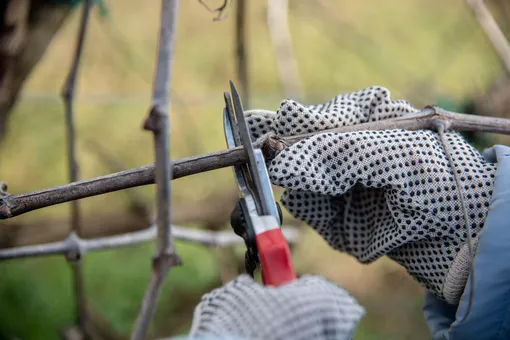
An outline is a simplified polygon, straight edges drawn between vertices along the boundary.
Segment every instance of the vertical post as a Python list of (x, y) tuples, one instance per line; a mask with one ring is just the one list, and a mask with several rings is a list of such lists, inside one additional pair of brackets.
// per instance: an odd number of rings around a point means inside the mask
[(250, 108), (250, 104), (248, 76), (248, 64), (246, 48), (246, 7), (247, 5), (246, 0), (237, 0), (236, 15), (236, 32), (235, 36), (236, 48), (237, 73), (239, 78), (243, 101), (245, 108)]
[(493, 17), (483, 0), (466, 0), (467, 4), (469, 5), (476, 16), (485, 34), (492, 44), (500, 59), (507, 75), (510, 75), (510, 44)]
[[(62, 93), (65, 106), (66, 116), (67, 154), (69, 178), (69, 182), (74, 182), (79, 180), (79, 168), (76, 156), (76, 137), (74, 115), (74, 101), (77, 77), (84, 45), (91, 9), (93, 5), (92, 0), (84, 0), (83, 9), (74, 56)], [(66, 254), (67, 259), (72, 268), (74, 289), (76, 304), (76, 322), (86, 338), (88, 338), (88, 327), (87, 304), (83, 276), (82, 261), (80, 251)], [(82, 236), (82, 231), (79, 200), (71, 201), (71, 224), (69, 236)]]
[(162, 0), (161, 25), (156, 68), (154, 78), (152, 102), (150, 111), (144, 123), (144, 129), (153, 132), (155, 153), (155, 176), (157, 200), (157, 250), (152, 262), (152, 278), (149, 284), (140, 309), (131, 338), (137, 340), (145, 339), (152, 319), (156, 309), (158, 299), (165, 279), (170, 268), (176, 265), (180, 265), (182, 261), (176, 252), (171, 233), (171, 184), (172, 172), (170, 158), (170, 140), (169, 136), (170, 122), (169, 115), (171, 72), (174, 50), (177, 22), (178, 0)]
[(269, 0), (267, 10), (267, 24), (270, 36), (276, 56), (277, 65), (279, 74), (280, 82), (282, 86), (285, 97), (299, 100), (303, 100), (303, 88), (300, 79), (298, 65), (293, 50), (291, 37), (288, 20), (289, 5), (287, 0)]

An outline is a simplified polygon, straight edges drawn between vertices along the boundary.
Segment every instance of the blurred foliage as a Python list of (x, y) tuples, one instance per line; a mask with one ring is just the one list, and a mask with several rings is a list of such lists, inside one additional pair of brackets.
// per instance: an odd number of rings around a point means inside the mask
[[(306, 93), (306, 104), (324, 102), (341, 93), (375, 85), (389, 87), (394, 99), (406, 99), (416, 106), (440, 103), (452, 109), (458, 108), (475, 93), (483, 91), (501, 71), (497, 58), (463, 0), (376, 1), (291, 0), (290, 22), (295, 52)], [(140, 128), (149, 105), (160, 8), (158, 1), (112, 0), (107, 2), (108, 16), (93, 15), (78, 86), (77, 118), (82, 179), (110, 172), (84, 144), (89, 139), (93, 139), (131, 168), (153, 162), (152, 136)], [(172, 159), (225, 149), (221, 116), (223, 105), (222, 93), (228, 89), (228, 79), (236, 81), (233, 13), (224, 21), (217, 22), (197, 1), (181, 1), (172, 91)], [(9, 126), (9, 133), (0, 150), (0, 178), (7, 181), (13, 194), (64, 184), (67, 180), (65, 149), (64, 110), (58, 96), (70, 64), (80, 13), (76, 12), (56, 38), (44, 59), (30, 77)], [(361, 265), (348, 256), (334, 251), (311, 230), (294, 254), (300, 272), (322, 275), (341, 284), (354, 294), (368, 310), (355, 339), (429, 339), (421, 313), (422, 289), (398, 266), (384, 258), (369, 266)], [(56, 339), (60, 330), (72, 323), (74, 310), (68, 266), (62, 258), (43, 258), (0, 263), (0, 339)], [(150, 275), (151, 245), (88, 255), (85, 259), (86, 285), (93, 308), (110, 321), (113, 328), (125, 336), (129, 332)], [(221, 265), (210, 251), (198, 246), (180, 244), (178, 249), (186, 265), (172, 270), (162, 296), (155, 320), (154, 334), (164, 335), (185, 333), (190, 321), (189, 311), (203, 293), (220, 284), (219, 269)], [(253, 107), (276, 110), (282, 100), (273, 52), (265, 23), (265, 2), (250, 1), (249, 6), (249, 76)], [(234, 185), (230, 169), (223, 169), (177, 180), (172, 185), (173, 200), (194, 202), (204, 196)], [(122, 192), (82, 200), (85, 217), (100, 210), (121, 211), (126, 208), (126, 197)], [(69, 205), (63, 204), (16, 217), (20, 221), (35, 220), (68, 213)], [(151, 203), (154, 198), (154, 186), (141, 187), (142, 195)], [(208, 1), (212, 8), (222, 1)], [(178, 303), (190, 296), (186, 306)]]
[[(71, 277), (68, 265), (63, 258), (40, 258), (9, 262), (0, 266), (0, 300), (2, 304), (0, 311), (0, 338), (9, 339), (13, 334), (22, 339), (56, 339), (58, 333), (74, 321), (73, 310), (74, 306)], [(144, 245), (133, 248), (90, 254), (85, 262), (85, 276), (92, 310), (99, 313), (112, 323), (114, 330), (122, 334), (129, 334), (133, 321), (136, 317), (140, 303), (151, 275), (150, 268), (150, 260), (154, 250), (152, 245)], [(204, 288), (219, 284), (218, 265), (207, 248), (195, 245), (178, 243), (177, 248), (186, 265), (174, 268), (166, 281), (161, 298), (162, 302), (158, 309), (159, 313), (165, 315), (182, 312), (174, 309), (179, 306), (179, 300), (189, 296), (200, 296)], [(157, 317), (155, 324), (164, 328), (166, 320)], [(187, 316), (192, 315), (188, 309)]]

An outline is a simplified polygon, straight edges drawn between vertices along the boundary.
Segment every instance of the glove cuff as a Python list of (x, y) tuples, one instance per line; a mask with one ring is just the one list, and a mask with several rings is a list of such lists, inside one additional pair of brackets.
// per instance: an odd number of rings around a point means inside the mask
[(470, 261), (472, 261), (471, 256), (475, 256), (478, 243), (478, 235), (472, 240), (473, 250), (473, 254), (470, 254), (467, 241), (462, 247), (456, 256), (447, 274), (443, 288), (443, 295), (447, 303), (452, 304), (458, 304), (459, 301), (464, 291), (470, 272)]

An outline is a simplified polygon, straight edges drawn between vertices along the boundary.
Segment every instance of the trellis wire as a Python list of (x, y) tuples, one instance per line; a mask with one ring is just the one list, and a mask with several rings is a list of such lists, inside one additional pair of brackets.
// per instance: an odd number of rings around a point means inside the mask
[[(32, 257), (39, 257), (57, 255), (62, 255), (69, 256), (68, 254), (79, 252), (82, 256), (87, 253), (137, 245), (143, 243), (155, 240), (156, 236), (156, 226), (152, 225), (147, 228), (142, 230), (120, 234), (113, 236), (102, 237), (91, 239), (84, 239), (79, 237), (75, 234), (71, 234), (63, 241), (9, 248), (5, 249), (0, 249), (0, 261), (20, 259)], [(210, 247), (223, 247), (244, 244), (244, 240), (231, 231), (215, 231), (196, 229), (172, 225), (172, 235), (174, 239), (182, 241), (196, 243)], [(298, 241), (300, 234), (296, 228), (291, 226), (283, 226), (282, 230), (288, 242), (293, 243)]]

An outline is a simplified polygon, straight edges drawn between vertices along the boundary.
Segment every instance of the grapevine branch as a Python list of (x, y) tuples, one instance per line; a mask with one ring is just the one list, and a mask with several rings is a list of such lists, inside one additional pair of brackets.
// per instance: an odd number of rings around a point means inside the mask
[(169, 136), (170, 124), (169, 116), (171, 72), (176, 34), (179, 0), (162, 0), (161, 24), (157, 60), (154, 81), (152, 104), (150, 111), (144, 123), (144, 129), (153, 133), (155, 154), (155, 171), (157, 210), (156, 224), (157, 228), (156, 243), (157, 250), (152, 262), (152, 276), (143, 299), (135, 325), (131, 335), (131, 340), (141, 340), (146, 339), (151, 321), (155, 313), (158, 300), (166, 277), (170, 269), (176, 265), (180, 265), (182, 261), (176, 252), (172, 237), (171, 226), (171, 188), (172, 166), (169, 156), (170, 152), (170, 140)]
[[(76, 155), (76, 138), (75, 125), (74, 102), (78, 74), (91, 10), (93, 4), (93, 0), (85, 0), (83, 4), (83, 12), (80, 24), (74, 55), (68, 76), (64, 85), (62, 96), (65, 106), (66, 117), (67, 147), (67, 154), (69, 177), (70, 182), (76, 182), (79, 177), (79, 167)], [(72, 268), (74, 291), (76, 303), (76, 321), (80, 329), (83, 333), (86, 339), (90, 338), (92, 333), (88, 326), (87, 298), (86, 297), (83, 274), (82, 258), (77, 254), (69, 252), (67, 259)], [(79, 201), (76, 200), (71, 202), (71, 225), (68, 238), (81, 236), (82, 232), (82, 225)]]
[(247, 7), (248, 5), (246, 0), (237, 0), (236, 15), (235, 41), (236, 59), (237, 74), (238, 74), (241, 87), (243, 101), (244, 107), (250, 107), (251, 103), (249, 93), (248, 69), (247, 36)]
[[(90, 179), (25, 194), (10, 194), (4, 193), (0, 200), (0, 219), (12, 218), (30, 211), (70, 201), (144, 185), (154, 184), (154, 164), (144, 166)], [(268, 145), (271, 150), (279, 150), (315, 134), (330, 132), (342, 133), (369, 130), (385, 130), (394, 129), (417, 130), (427, 129), (436, 131), (438, 120), (447, 124), (446, 130), (465, 131), (478, 131), (510, 135), (510, 119), (504, 118), (464, 114), (447, 111), (437, 107), (427, 107), (422, 111), (396, 118), (320, 131), (314, 133), (280, 138), (268, 138), (262, 144)], [(204, 172), (246, 163), (247, 159), (241, 146), (229, 149), (172, 161), (173, 173), (172, 180)]]
[(510, 44), (503, 33), (487, 7), (484, 0), (466, 0), (467, 5), (468, 4), (475, 15), (488, 39), (490, 40), (501, 61), (507, 74), (510, 75)]
[(268, 2), (267, 13), (267, 17), (266, 21), (271, 40), (275, 53), (280, 82), (285, 96), (298, 101), (303, 98), (303, 88), (299, 73), (299, 69), (297, 61), (294, 54), (288, 20), (289, 4), (289, 0), (274, 0)]

